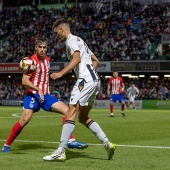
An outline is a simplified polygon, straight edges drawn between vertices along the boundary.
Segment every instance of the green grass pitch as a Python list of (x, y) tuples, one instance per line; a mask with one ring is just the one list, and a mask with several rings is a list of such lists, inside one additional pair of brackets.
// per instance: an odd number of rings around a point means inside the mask
[[(106, 170), (153, 170), (170, 170), (170, 110), (137, 110), (136, 112), (132, 110), (125, 110), (127, 116), (126, 118), (122, 117), (119, 109), (115, 111), (115, 118), (109, 118), (109, 109), (93, 109), (90, 114), (90, 117), (97, 122), (98, 122), (110, 140), (112, 142), (117, 144), (115, 154), (112, 160), (107, 160), (107, 155), (101, 143), (88, 129), (76, 121), (76, 127), (74, 132), (77, 140), (88, 143), (89, 147), (85, 150), (71, 149), (67, 149), (66, 152), (67, 160), (64, 162), (52, 161), (54, 162), (47, 162), (43, 161), (42, 157), (49, 154), (50, 150), (55, 150), (58, 146), (58, 144), (62, 127), (61, 119), (61, 115), (54, 113), (46, 112), (42, 110), (40, 112), (33, 115), (32, 119), (12, 144), (10, 153), (0, 153), (0, 170)], [(6, 107), (0, 106), (0, 146), (2, 147), (12, 127), (16, 121), (18, 121), (23, 107)]]

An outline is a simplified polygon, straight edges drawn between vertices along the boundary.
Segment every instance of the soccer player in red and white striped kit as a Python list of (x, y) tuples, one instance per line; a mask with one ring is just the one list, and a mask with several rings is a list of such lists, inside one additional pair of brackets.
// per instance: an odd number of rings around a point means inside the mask
[[(67, 111), (68, 110), (68, 106), (57, 98), (56, 98), (50, 94), (49, 85), (50, 60), (50, 59), (47, 55), (46, 57), (47, 45), (47, 39), (45, 38), (40, 38), (35, 41), (35, 54), (34, 54), (30, 57), (35, 60), (37, 64), (37, 70), (34, 72), (30, 74), (23, 74), (22, 81), (22, 86), (23, 84), (26, 88), (26, 94), (24, 99), (23, 110), (22, 114), (19, 121), (15, 123), (2, 149), (2, 152), (8, 152), (10, 151), (10, 147), (12, 143), (22, 130), (28, 123), (31, 119), (34, 112), (38, 112), (41, 108), (46, 111), (54, 112), (63, 114), (64, 116)], [(68, 147), (71, 148), (76, 148), (81, 149), (86, 148), (89, 146), (87, 144), (76, 141), (74, 137), (74, 134), (72, 134), (68, 143)], [(65, 122), (65, 117), (63, 117), (62, 123), (64, 124)]]
[(123, 117), (127, 117), (126, 116), (124, 112), (124, 105), (125, 107), (124, 96), (123, 97), (122, 93), (124, 90), (125, 86), (123, 80), (119, 75), (118, 77), (118, 71), (113, 71), (113, 77), (111, 77), (108, 84), (107, 91), (108, 96), (110, 96), (110, 117), (114, 117), (114, 112), (113, 114), (114, 106), (114, 102), (115, 104), (118, 99), (119, 103), (121, 103), (121, 113)]

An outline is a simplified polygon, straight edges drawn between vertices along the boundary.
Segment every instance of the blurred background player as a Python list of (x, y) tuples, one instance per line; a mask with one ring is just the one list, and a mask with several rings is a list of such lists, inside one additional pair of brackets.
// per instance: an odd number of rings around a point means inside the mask
[(124, 101), (124, 97), (122, 93), (124, 90), (125, 86), (123, 80), (119, 75), (118, 77), (118, 71), (114, 71), (113, 73), (113, 77), (111, 77), (108, 84), (107, 91), (108, 96), (110, 96), (110, 117), (114, 117), (114, 112), (113, 114), (114, 106), (114, 102), (115, 104), (118, 99), (119, 103), (121, 103), (121, 113), (123, 117), (127, 117), (126, 116), (124, 112), (124, 107), (125, 103)]
[(136, 87), (134, 83), (133, 84), (132, 82), (131, 87), (130, 86), (127, 90), (127, 97), (129, 100), (129, 102), (126, 102), (126, 105), (128, 109), (131, 104), (133, 108), (135, 110), (136, 110), (135, 105), (135, 101), (134, 103), (135, 99), (135, 96), (136, 98), (139, 94), (139, 91), (137, 87)]
[[(22, 130), (28, 123), (31, 119), (34, 112), (38, 112), (41, 108), (46, 111), (56, 112), (59, 113), (64, 114), (68, 111), (68, 106), (64, 103), (58, 100), (58, 98), (54, 97), (50, 94), (49, 87), (49, 80), (50, 62), (50, 58), (46, 56), (47, 46), (47, 40), (42, 38), (35, 41), (35, 51), (37, 52), (30, 57), (35, 60), (37, 64), (37, 70), (31, 74), (23, 74), (22, 81), (22, 85), (23, 85), (27, 88), (26, 91), (26, 95), (24, 99), (23, 110), (22, 114), (19, 121), (14, 125), (2, 149), (2, 152), (8, 152), (10, 151), (10, 147), (12, 143)], [(86, 148), (89, 146), (87, 144), (79, 142), (74, 139), (74, 135), (72, 133), (70, 141), (68, 143), (68, 147), (71, 148), (76, 148), (81, 149)], [(65, 118), (63, 118), (63, 125), (65, 122)]]

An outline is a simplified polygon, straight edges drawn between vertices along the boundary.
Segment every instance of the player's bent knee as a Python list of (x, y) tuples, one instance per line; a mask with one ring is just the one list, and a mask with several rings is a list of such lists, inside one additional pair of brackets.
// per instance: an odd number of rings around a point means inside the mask
[(84, 125), (86, 125), (86, 120), (87, 122), (88, 118), (82, 118), (78, 117), (79, 124), (80, 123)]

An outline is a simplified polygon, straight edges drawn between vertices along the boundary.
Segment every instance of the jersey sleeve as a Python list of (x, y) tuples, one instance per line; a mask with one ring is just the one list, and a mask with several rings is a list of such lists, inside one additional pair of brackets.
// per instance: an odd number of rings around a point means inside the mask
[(137, 89), (136, 87), (136, 92), (139, 93), (138, 87)]
[(72, 56), (75, 51), (80, 51), (79, 47), (78, 46), (77, 41), (75, 39), (71, 39), (73, 40), (68, 42), (68, 47), (70, 48), (70, 52)]

